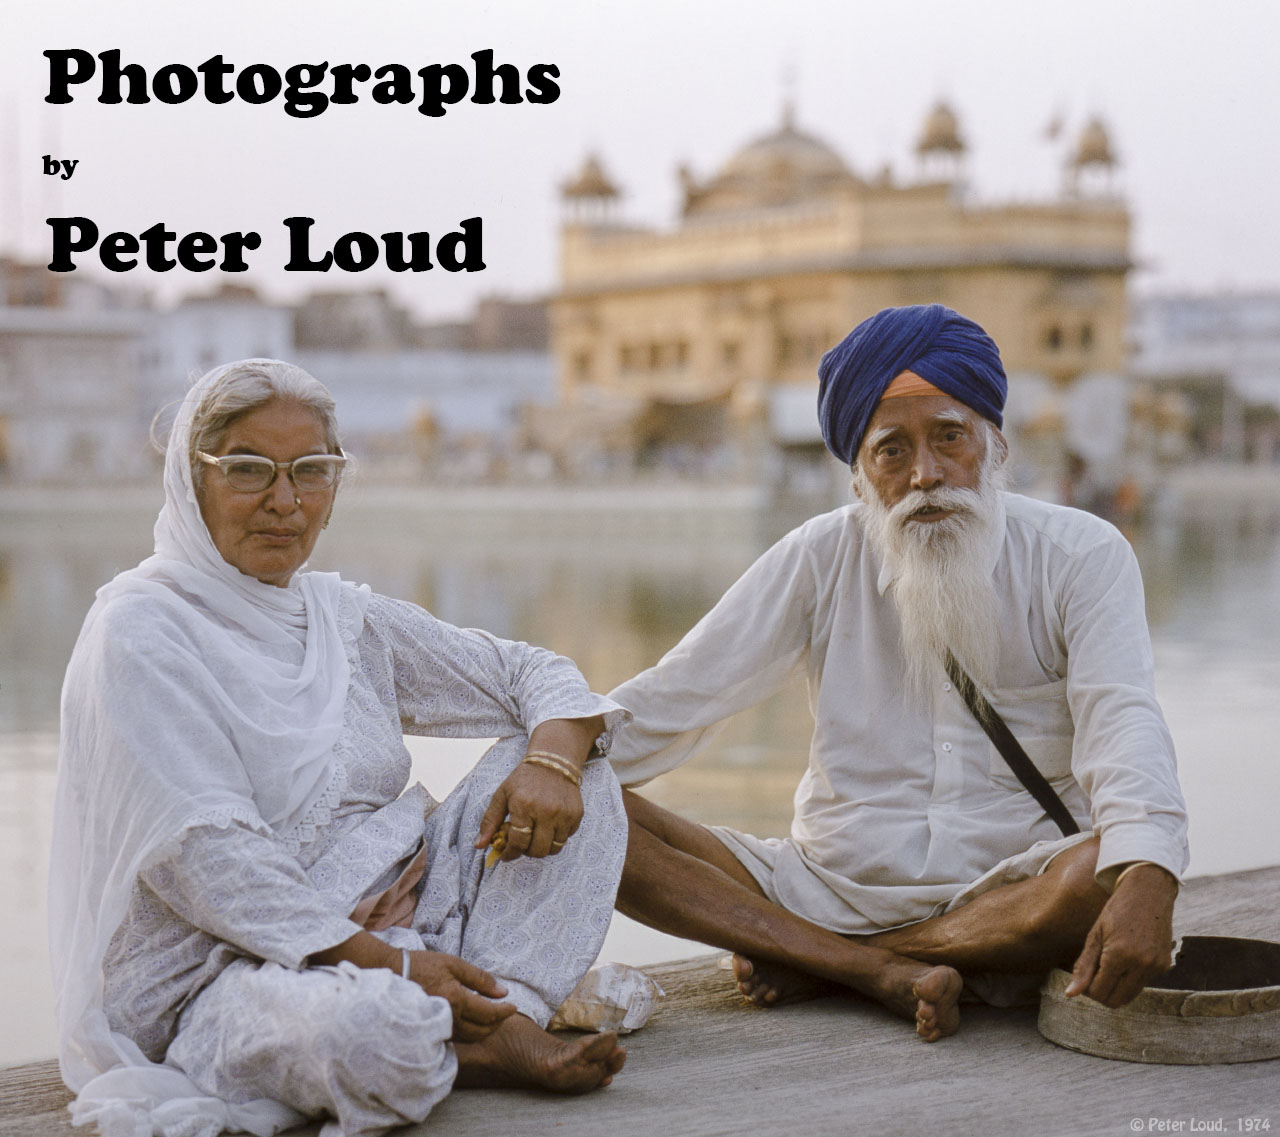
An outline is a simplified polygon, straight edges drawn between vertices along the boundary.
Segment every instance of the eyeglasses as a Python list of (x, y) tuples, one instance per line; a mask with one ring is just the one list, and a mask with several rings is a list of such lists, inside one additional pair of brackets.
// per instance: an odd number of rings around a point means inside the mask
[(196, 455), (202, 462), (218, 467), (231, 489), (242, 492), (262, 492), (273, 485), (280, 471), (287, 471), (290, 481), (299, 492), (315, 492), (325, 490), (333, 485), (349, 459), (344, 455), (319, 454), (302, 456), (290, 462), (275, 462), (267, 458), (255, 455), (235, 454), (218, 457), (197, 451)]

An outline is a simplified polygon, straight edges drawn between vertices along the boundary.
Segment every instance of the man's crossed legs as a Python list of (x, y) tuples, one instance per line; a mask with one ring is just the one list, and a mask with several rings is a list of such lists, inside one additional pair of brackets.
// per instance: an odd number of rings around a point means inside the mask
[(766, 1005), (816, 994), (830, 984), (853, 989), (914, 1020), (921, 1039), (932, 1042), (956, 1031), (963, 975), (987, 972), (1034, 973), (1073, 963), (1108, 896), (1094, 881), (1097, 839), (1083, 841), (1057, 856), (1042, 875), (993, 889), (957, 910), (904, 927), (864, 937), (847, 937), (820, 927), (769, 901), (753, 877), (720, 840), (702, 826), (683, 819), (630, 791), (623, 792), (630, 824), (628, 850), (616, 907), (626, 915), (662, 931), (735, 952), (734, 970), (744, 996)]

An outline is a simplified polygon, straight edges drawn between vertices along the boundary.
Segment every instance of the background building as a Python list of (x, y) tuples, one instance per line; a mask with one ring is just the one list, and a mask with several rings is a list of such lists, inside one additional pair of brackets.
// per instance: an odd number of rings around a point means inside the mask
[(550, 305), (539, 299), (485, 298), (468, 320), (425, 322), (383, 290), (317, 291), (290, 308), (234, 282), (162, 309), (121, 286), (0, 256), (0, 481), (9, 484), (116, 482), (152, 476), (158, 459), (147, 442), (152, 415), (181, 398), (189, 379), (219, 361), (262, 355), (296, 360), (330, 385), (338, 398), (349, 443), (371, 480), (452, 482), (632, 479), (642, 467), (661, 477), (733, 480), (819, 498), (845, 498), (848, 478), (824, 452), (814, 413), (817, 361), (853, 324), (885, 305), (942, 301), (980, 320), (1000, 344), (1012, 385), (1006, 420), (1016, 484), (1108, 513), (1118, 496), (1134, 502), (1165, 466), (1189, 459), (1270, 464), (1280, 457), (1280, 296), (1264, 293), (1148, 297), (1128, 311), (1130, 215), (1116, 185), (1116, 156), (1103, 123), (1091, 120), (1063, 155), (1061, 189), (1048, 201), (996, 204), (979, 201), (966, 187), (967, 144), (953, 110), (939, 102), (922, 124), (912, 176), (859, 172), (785, 113), (780, 127), (745, 146), (710, 177), (679, 169), (680, 217), (667, 229), (627, 224), (619, 207), (623, 194), (595, 155), (563, 187), (561, 287)]
[(1246, 293), (1184, 294), (1145, 297), (1135, 303), (1132, 330), (1135, 351), (1132, 368), (1154, 413), (1164, 421), (1183, 420), (1182, 456), (1232, 463), (1273, 464), (1280, 461), (1280, 291), (1259, 291)]
[(546, 475), (548, 458), (517, 452), (525, 407), (553, 401), (552, 367), (546, 344), (546, 305), (543, 301), (490, 297), (480, 302), (471, 320), (424, 324), (382, 291), (316, 292), (294, 307), (268, 302), (247, 286), (231, 283), (160, 310), (146, 298), (86, 276), (51, 273), (44, 265), (0, 257), (0, 485), (91, 485), (154, 480), (160, 458), (150, 441), (153, 417), (161, 438), (192, 379), (217, 364), (251, 356), (295, 360), (329, 386), (337, 400), (345, 437), (366, 476), (404, 481), (476, 481)]
[(129, 479), (145, 468), (146, 459), (139, 441), (135, 408), (139, 383), (139, 350), (146, 319), (129, 297), (83, 280), (69, 281), (35, 265), (0, 256), (0, 480), (18, 485), (108, 483)]
[(265, 302), (252, 287), (225, 282), (211, 294), (189, 297), (166, 311), (149, 310), (145, 337), (141, 347), (141, 370), (138, 397), (140, 419), (148, 423), (159, 408), (181, 400), (191, 380), (219, 364), (241, 358), (257, 357), (289, 359), (294, 343), (294, 313), (290, 308)]
[(1127, 365), (1125, 281), (1130, 267), (1130, 213), (1114, 189), (1116, 158), (1102, 122), (1090, 121), (1066, 161), (1061, 195), (1051, 201), (992, 205), (975, 201), (964, 185), (966, 144), (952, 109), (940, 102), (927, 118), (916, 147), (919, 171), (900, 181), (888, 169), (860, 175), (824, 141), (800, 129), (786, 110), (780, 127), (743, 147), (712, 176), (702, 180), (686, 167), (678, 170), (683, 202), (678, 223), (668, 230), (628, 225), (615, 205), (622, 194), (593, 155), (561, 191), (565, 202), (560, 290), (553, 304), (552, 337), (559, 401), (587, 423), (622, 420), (632, 424), (630, 443), (641, 458), (661, 438), (664, 446), (741, 444), (761, 428), (785, 434), (796, 417), (786, 408), (792, 398), (812, 399), (819, 357), (861, 319), (886, 306), (941, 301), (980, 321), (999, 343), (1011, 378), (1038, 377), (1028, 413), (1088, 373), (1120, 375)]

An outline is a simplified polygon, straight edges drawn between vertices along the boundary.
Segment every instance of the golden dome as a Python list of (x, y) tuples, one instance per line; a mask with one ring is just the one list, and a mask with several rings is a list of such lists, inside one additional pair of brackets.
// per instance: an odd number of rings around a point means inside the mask
[(1108, 131), (1100, 118), (1095, 117), (1086, 124), (1080, 135), (1071, 163), (1078, 168), (1088, 165), (1098, 165), (1113, 166), (1117, 164), (1118, 159), (1111, 145)]
[(941, 99), (934, 107), (926, 118), (921, 135), (916, 145), (916, 152), (920, 155), (941, 152), (960, 154), (965, 151), (966, 145), (960, 135), (957, 117), (949, 105)]
[[(750, 142), (731, 157), (714, 177), (687, 197), (686, 214), (789, 204), (827, 195), (832, 189), (857, 183), (857, 179), (834, 149), (816, 137), (796, 128), (789, 107), (785, 110), (781, 127)], [(686, 176), (686, 189), (692, 188)]]
[(568, 199), (613, 199), (618, 197), (620, 191), (605, 173), (601, 163), (595, 154), (588, 154), (580, 171), (576, 176), (562, 183), (561, 190), (562, 196)]

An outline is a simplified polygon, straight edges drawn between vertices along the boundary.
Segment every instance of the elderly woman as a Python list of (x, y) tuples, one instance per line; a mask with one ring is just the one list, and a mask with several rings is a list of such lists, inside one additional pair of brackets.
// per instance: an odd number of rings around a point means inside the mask
[[(96, 1121), (107, 1137), (209, 1137), (225, 1129), (269, 1134), (305, 1118), (332, 1117), (325, 1133), (370, 1134), (423, 1118), (454, 1084), (523, 1085), (576, 1093), (607, 1084), (625, 1057), (612, 1033), (563, 1040), (543, 1028), (597, 955), (608, 923), (626, 844), (618, 786), (599, 754), (625, 712), (590, 691), (572, 663), (552, 653), (441, 623), (423, 610), (303, 567), (332, 511), (343, 465), (330, 395), (311, 375), (281, 361), (249, 360), (211, 371), (186, 396), (170, 438), (154, 555), (103, 587), (86, 620), (66, 676), (51, 885), (51, 925), (63, 1077), (76, 1090), (75, 1121)], [(402, 734), (501, 738), (448, 799), (435, 803), (409, 776)]]

